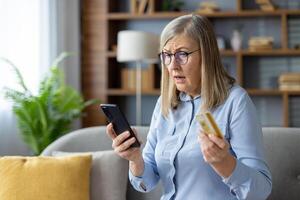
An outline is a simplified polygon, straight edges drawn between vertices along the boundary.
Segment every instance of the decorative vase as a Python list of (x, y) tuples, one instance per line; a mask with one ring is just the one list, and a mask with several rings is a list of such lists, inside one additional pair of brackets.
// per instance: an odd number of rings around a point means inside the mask
[(225, 41), (223, 37), (219, 36), (217, 36), (217, 43), (219, 50), (224, 50), (225, 48)]
[(231, 46), (234, 52), (235, 51), (239, 51), (241, 49), (242, 43), (242, 37), (241, 33), (237, 30), (234, 30), (233, 33), (231, 40)]

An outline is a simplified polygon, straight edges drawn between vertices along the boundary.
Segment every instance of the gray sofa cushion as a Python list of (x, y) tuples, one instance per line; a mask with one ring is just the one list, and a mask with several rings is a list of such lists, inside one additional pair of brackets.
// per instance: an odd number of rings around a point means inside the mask
[[(90, 184), (91, 184), (90, 189), (90, 195), (91, 199), (96, 200), (126, 200), (126, 194), (128, 178), (128, 161), (119, 157), (119, 156), (114, 153), (114, 151), (108, 150), (109, 151), (88, 152), (85, 154), (92, 154), (93, 159), (92, 164)], [(72, 154), (83, 154), (81, 153), (67, 152), (57, 151), (53, 151), (53, 156), (66, 156)]]
[(280, 200), (284, 199), (293, 200), (300, 199), (300, 149), (299, 151), (300, 143), (300, 128), (295, 128), (270, 127), (266, 128), (263, 128), (264, 143), (265, 145), (266, 159), (270, 168), (272, 175), (273, 186), (271, 195), (268, 199), (276, 200)]

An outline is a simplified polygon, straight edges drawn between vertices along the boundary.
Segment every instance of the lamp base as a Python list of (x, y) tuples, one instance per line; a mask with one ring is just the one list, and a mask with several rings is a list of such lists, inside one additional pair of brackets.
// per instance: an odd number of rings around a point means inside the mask
[(141, 62), (137, 62), (136, 65), (136, 97), (136, 126), (141, 126), (141, 118), (142, 110), (141, 105), (142, 97), (141, 90), (142, 86), (141, 75), (142, 72), (141, 71), (142, 64)]

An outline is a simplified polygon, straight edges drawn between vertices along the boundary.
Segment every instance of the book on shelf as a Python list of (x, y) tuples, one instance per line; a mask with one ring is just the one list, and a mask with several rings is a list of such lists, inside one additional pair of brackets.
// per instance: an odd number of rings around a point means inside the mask
[(137, 0), (130, 0), (130, 12), (133, 14), (137, 13), (137, 2), (138, 4)]
[(200, 8), (196, 11), (201, 14), (202, 13), (213, 13), (220, 10), (220, 8), (218, 4), (216, 2), (205, 1), (203, 2), (202, 2), (199, 4), (200, 6)]
[(145, 11), (148, 1), (149, 0), (140, 0), (139, 3), (138, 10), (138, 14), (143, 14)]
[(266, 5), (260, 5), (261, 10), (266, 11), (274, 11), (275, 10), (275, 6), (274, 5), (270, 5), (268, 4)]
[(296, 82), (300, 83), (300, 73), (298, 72), (291, 72), (287, 73), (284, 73), (279, 76), (279, 83), (292, 82), (292, 83)]
[(273, 37), (261, 36), (259, 37), (250, 37), (249, 41), (248, 42), (249, 49), (250, 51), (263, 50), (269, 50), (273, 49), (273, 41), (274, 41)]
[(261, 10), (266, 11), (274, 11), (276, 8), (271, 1), (272, 0), (257, 0), (255, 1), (257, 5), (258, 4)]
[(148, 13), (151, 14), (155, 12), (155, 1), (153, 0), (149, 0), (147, 10)]
[[(122, 89), (129, 90), (135, 90), (136, 88), (136, 68), (132, 68), (126, 67), (121, 70), (121, 85)], [(148, 65), (150, 66), (146, 68), (142, 68), (141, 79), (141, 84), (142, 91), (145, 90), (150, 90), (154, 89), (154, 65)]]
[(279, 89), (283, 91), (300, 91), (300, 81), (299, 83), (289, 84), (283, 83), (279, 85)]
[(290, 72), (288, 73), (284, 73), (279, 76), (279, 88), (280, 90), (289, 91), (300, 91), (300, 73), (296, 72)]
[(142, 14), (146, 12), (151, 13), (153, 13), (155, 9), (155, 1), (153, 0), (130, 0), (130, 12), (133, 14)]

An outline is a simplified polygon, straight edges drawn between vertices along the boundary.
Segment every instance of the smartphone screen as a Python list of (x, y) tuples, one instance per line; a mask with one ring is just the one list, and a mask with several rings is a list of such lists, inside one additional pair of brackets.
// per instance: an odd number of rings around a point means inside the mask
[(132, 137), (135, 137), (136, 139), (135, 143), (132, 144), (131, 147), (140, 147), (140, 144), (129, 124), (127, 120), (124, 115), (116, 104), (101, 104), (100, 106), (102, 110), (106, 116), (109, 122), (111, 122), (113, 125), (114, 130), (116, 133), (118, 135), (126, 131), (129, 131), (131, 136), (128, 139)]

